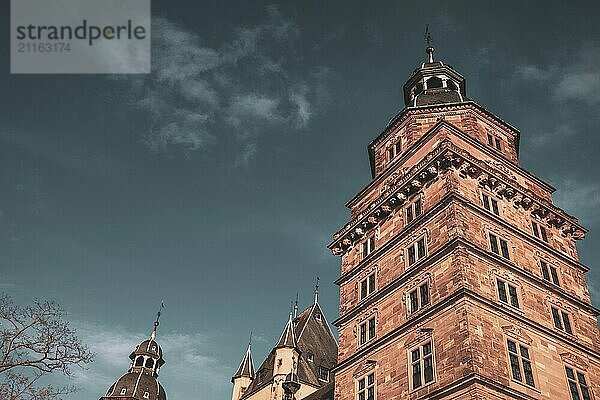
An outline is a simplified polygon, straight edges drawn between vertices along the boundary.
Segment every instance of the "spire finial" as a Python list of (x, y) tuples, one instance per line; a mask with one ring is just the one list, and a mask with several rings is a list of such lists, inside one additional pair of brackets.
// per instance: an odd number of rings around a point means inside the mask
[(252, 343), (252, 337), (253, 333), (251, 330), (250, 334), (248, 347), (250, 348)]
[(316, 282), (314, 294), (314, 303), (316, 304), (318, 303), (319, 285), (319, 278), (317, 275), (316, 280)]
[(427, 55), (428, 53), (428, 63), (433, 63), (434, 61), (433, 54), (435, 49), (432, 45), (433, 41), (431, 34), (429, 30), (429, 24), (426, 24), (425, 39), (427, 45), (426, 50)]
[(164, 300), (161, 300), (161, 304), (157, 313), (157, 316), (155, 321), (153, 330), (151, 334), (151, 339), (155, 341), (157, 328), (159, 325), (159, 321), (162, 311), (164, 308)]
[(298, 311), (298, 302), (299, 296), (297, 291), (296, 294), (296, 298), (294, 306), (294, 318), (297, 317)]

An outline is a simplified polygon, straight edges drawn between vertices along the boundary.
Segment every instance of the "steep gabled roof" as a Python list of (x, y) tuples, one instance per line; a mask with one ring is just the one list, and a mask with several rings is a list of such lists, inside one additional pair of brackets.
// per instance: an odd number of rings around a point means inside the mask
[[(337, 343), (319, 304), (316, 302), (300, 313), (297, 317), (292, 319), (291, 329), (295, 334), (296, 348), (302, 353), (299, 359), (297, 376), (300, 382), (319, 388), (326, 386), (329, 383), (319, 379), (319, 367), (324, 368), (330, 371), (334, 368), (337, 362)], [(275, 360), (275, 352), (291, 322), (289, 321), (277, 344), (268, 355), (256, 372), (255, 377), (242, 399), (246, 398), (273, 381), (273, 368)], [(309, 356), (312, 356), (312, 361), (309, 361)]]
[(247, 350), (242, 360), (238, 369), (232, 378), (232, 383), (235, 378), (241, 377), (245, 377), (254, 378), (255, 372), (251, 351), (251, 343), (249, 343)]

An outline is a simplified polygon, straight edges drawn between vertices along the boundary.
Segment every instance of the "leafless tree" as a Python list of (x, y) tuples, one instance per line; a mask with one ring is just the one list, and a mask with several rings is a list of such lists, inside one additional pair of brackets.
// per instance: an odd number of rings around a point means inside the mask
[(0, 294), (0, 400), (55, 400), (76, 390), (72, 385), (59, 386), (51, 385), (41, 385), (42, 377), (57, 372), (67, 376), (72, 376), (72, 366), (83, 366), (92, 361), (93, 355), (85, 344), (80, 341), (75, 331), (65, 319), (66, 312), (55, 302), (35, 300), (32, 305), (22, 306), (15, 304), (11, 297), (6, 294)]

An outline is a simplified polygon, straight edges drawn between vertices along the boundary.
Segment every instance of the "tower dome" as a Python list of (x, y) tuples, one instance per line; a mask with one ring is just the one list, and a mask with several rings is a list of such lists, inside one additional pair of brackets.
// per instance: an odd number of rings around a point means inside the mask
[[(166, 392), (158, 380), (158, 376), (160, 369), (164, 363), (162, 348), (156, 341), (156, 333), (161, 312), (159, 309), (150, 339), (142, 341), (133, 351), (129, 356), (131, 361), (129, 370), (116, 381), (108, 390), (105, 396), (99, 400), (167, 400)], [(163, 306), (161, 303), (161, 310)]]
[(431, 46), (429, 37), (426, 50), (427, 56), (427, 62), (423, 63), (415, 70), (410, 78), (404, 85), (404, 98), (406, 107), (414, 107), (431, 105), (445, 103), (456, 103), (468, 100), (466, 96), (466, 83), (464, 77), (449, 65), (445, 64), (441, 61), (435, 61), (433, 55), (435, 48)]

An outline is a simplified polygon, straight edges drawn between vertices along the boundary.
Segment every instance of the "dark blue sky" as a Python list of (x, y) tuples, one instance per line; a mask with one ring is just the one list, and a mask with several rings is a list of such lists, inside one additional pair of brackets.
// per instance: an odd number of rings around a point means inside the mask
[(403, 106), (401, 88), (415, 67), (424, 60), (424, 26), (430, 23), (437, 57), (452, 65), (467, 78), (468, 96), (522, 131), (521, 165), (557, 187), (555, 201), (592, 231), (579, 247), (583, 263), (593, 269), (587, 276), (595, 301), (600, 300), (600, 275), (596, 261), (600, 254), (599, 182), (600, 27), (591, 16), (600, 14), (598, 2), (477, 2), (473, 1), (379, 2), (231, 2), (153, 2), (153, 74), (145, 76), (71, 75), (10, 75), (8, 55), (8, 2), (4, 2), (0, 22), (4, 29), (0, 87), (0, 288), (24, 303), (36, 297), (57, 299), (69, 312), (69, 317), (99, 357), (90, 370), (76, 373), (75, 383), (83, 389), (77, 398), (96, 399), (126, 370), (129, 352), (149, 331), (161, 298), (166, 306), (159, 334), (167, 360), (160, 377), (171, 398), (229, 399), (230, 377), (242, 357), (250, 330), (254, 332), (255, 362), (260, 362), (284, 326), (291, 301), (298, 290), (302, 306), (310, 305), (315, 276), (321, 276), (321, 303), (330, 322), (337, 317), (338, 291), (333, 282), (339, 272), (339, 262), (324, 246), (349, 217), (343, 204), (370, 180), (366, 146)]

